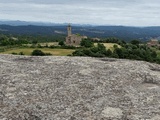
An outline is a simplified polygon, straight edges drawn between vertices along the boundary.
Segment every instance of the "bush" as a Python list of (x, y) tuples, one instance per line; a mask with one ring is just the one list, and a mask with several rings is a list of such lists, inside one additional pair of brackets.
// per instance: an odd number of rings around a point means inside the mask
[(49, 53), (45, 53), (46, 56), (51, 56), (53, 54)]
[(76, 47), (74, 46), (67, 46), (63, 45), (65, 46), (61, 46), (61, 48), (66, 49), (76, 49)]
[(10, 54), (17, 55), (17, 53), (13, 52)]
[(130, 43), (134, 45), (139, 45), (141, 42), (138, 40), (132, 40)]
[(120, 41), (120, 39), (113, 37), (109, 38), (107, 38), (102, 42), (109, 43), (117, 43), (117, 45)]
[(36, 48), (36, 46), (37, 45), (33, 44), (29, 47), (32, 48)]
[(65, 45), (64, 42), (65, 41), (60, 41), (58, 44), (58, 45), (63, 46)]
[(42, 44), (38, 44), (37, 46), (38, 48), (42, 48), (44, 47), (40, 45)]
[(24, 55), (24, 53), (23, 52), (19, 52), (19, 55)]
[(49, 47), (47, 43), (46, 43), (45, 47), (48, 48)]
[(112, 54), (112, 52), (109, 48), (106, 52), (106, 56), (111, 56)]
[(35, 56), (51, 56), (53, 54), (49, 53), (44, 53), (43, 51), (39, 50), (35, 49), (37, 50), (33, 50), (32, 54), (30, 55)]
[(50, 45), (49, 48), (55, 48), (55, 46), (54, 45)]
[(33, 44), (37, 44), (39, 42), (37, 40), (33, 40), (32, 43)]
[[(57, 48), (62, 48), (59, 46), (52, 45), (48, 47), (52, 49)], [(63, 47), (63, 46), (62, 45), (62, 47)]]
[(38, 49), (34, 50), (33, 49), (32, 55), (35, 56), (45, 56), (45, 53), (40, 50), (36, 50)]
[(80, 44), (82, 46), (87, 48), (92, 47), (93, 47), (94, 43), (93, 44), (92, 40), (88, 39), (83, 39)]
[(75, 56), (85, 56), (85, 55), (82, 50), (77, 50), (73, 52), (72, 55)]

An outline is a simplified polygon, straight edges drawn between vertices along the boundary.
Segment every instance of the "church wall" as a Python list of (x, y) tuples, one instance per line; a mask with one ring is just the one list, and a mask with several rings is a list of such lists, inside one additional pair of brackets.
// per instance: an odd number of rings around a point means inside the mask
[(66, 37), (66, 44), (69, 45), (80, 45), (81, 39), (82, 41), (83, 36), (68, 36), (70, 37)]

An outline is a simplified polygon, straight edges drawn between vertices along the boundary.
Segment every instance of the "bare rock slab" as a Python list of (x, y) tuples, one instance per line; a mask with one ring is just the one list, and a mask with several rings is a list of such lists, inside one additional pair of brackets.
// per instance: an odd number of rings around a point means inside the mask
[(160, 65), (139, 61), (123, 60), (119, 59), (80, 57), (67, 57), (47, 56), (43, 57), (4, 55), (0, 55), (0, 120), (160, 120)]

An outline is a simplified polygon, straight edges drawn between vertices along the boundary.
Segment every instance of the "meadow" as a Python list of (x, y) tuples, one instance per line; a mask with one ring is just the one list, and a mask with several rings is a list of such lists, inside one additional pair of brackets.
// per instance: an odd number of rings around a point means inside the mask
[(25, 56), (26, 55), (31, 55), (32, 51), (36, 49), (43, 51), (45, 53), (50, 53), (54, 56), (66, 56), (70, 54), (72, 54), (72, 52), (76, 51), (72, 49), (58, 49), (44, 48), (13, 48), (15, 49), (11, 49), (4, 51), (6, 52), (1, 52), (0, 54), (11, 54), (15, 53), (20, 54), (18, 53), (23, 52)]
[[(38, 44), (42, 46), (42, 48), (36, 48), (38, 47), (34, 48), (31, 48), (32, 44), (27, 44), (23, 45), (26, 47), (20, 47), (16, 46), (18, 47), (8, 48), (4, 50), (6, 51), (1, 51), (0, 54), (19, 54), (21, 52), (25, 55), (31, 55), (32, 51), (36, 49), (38, 49), (44, 52), (45, 53), (49, 53), (53, 55), (54, 56), (66, 56), (73, 53), (75, 51), (74, 49), (70, 49), (56, 48), (53, 49), (44, 47), (44, 46), (48, 45), (48, 47), (53, 46), (51, 45), (58, 46), (58, 42), (49, 42), (47, 43), (39, 43), (35, 46), (39, 45)], [(121, 47), (121, 46), (115, 43), (103, 43), (104, 45), (107, 49), (111, 49), (113, 51), (114, 48), (112, 47), (115, 45), (119, 46), (117, 47)], [(97, 43), (94, 43), (95, 46), (97, 46)]]
[[(101, 43), (107, 48), (105, 49), (109, 49), (113, 51), (114, 49), (114, 47), (112, 46), (117, 45), (119, 49), (120, 47), (121, 49), (121, 46), (115, 43)], [(94, 43), (94, 44), (96, 47), (98, 43)]]

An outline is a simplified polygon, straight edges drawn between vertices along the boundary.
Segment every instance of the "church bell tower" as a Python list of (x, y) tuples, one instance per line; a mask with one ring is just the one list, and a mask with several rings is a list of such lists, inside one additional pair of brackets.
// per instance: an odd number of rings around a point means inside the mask
[(71, 34), (71, 25), (69, 24), (67, 28), (68, 34), (68, 36), (71, 36), (72, 32)]

